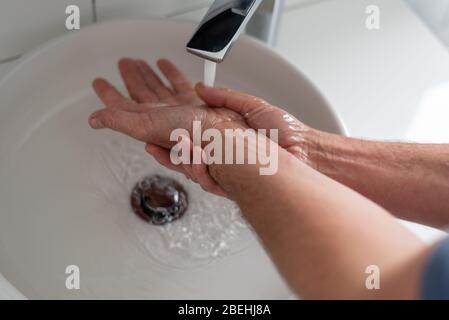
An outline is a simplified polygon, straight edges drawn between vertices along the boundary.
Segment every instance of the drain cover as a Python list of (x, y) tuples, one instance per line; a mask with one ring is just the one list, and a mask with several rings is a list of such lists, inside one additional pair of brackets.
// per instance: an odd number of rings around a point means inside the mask
[(173, 179), (156, 175), (152, 175), (146, 177), (137, 183), (132, 191), (131, 198), (131, 205), (134, 212), (146, 221), (156, 225), (164, 225), (174, 221), (183, 216), (188, 206), (188, 199), (187, 194), (181, 184)]

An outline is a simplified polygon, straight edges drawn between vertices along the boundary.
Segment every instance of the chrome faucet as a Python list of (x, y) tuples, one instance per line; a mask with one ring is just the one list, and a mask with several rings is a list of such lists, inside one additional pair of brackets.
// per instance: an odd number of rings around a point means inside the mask
[(275, 45), (279, 23), (284, 4), (284, 0), (215, 0), (203, 19), (187, 45), (187, 51), (208, 60), (218, 63), (222, 62), (229, 51), (233, 44), (245, 30), (249, 34), (254, 36), (272, 46)]

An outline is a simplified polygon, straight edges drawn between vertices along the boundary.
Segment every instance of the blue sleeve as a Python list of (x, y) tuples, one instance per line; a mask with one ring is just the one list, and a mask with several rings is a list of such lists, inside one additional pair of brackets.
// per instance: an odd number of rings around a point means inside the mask
[(431, 254), (426, 264), (422, 280), (422, 287), (421, 298), (427, 300), (449, 300), (449, 238), (437, 245), (437, 246)]

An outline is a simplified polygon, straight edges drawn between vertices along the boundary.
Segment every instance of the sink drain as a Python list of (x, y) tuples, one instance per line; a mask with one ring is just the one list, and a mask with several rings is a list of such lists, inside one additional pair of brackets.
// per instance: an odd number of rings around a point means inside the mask
[(181, 184), (173, 179), (156, 175), (151, 175), (138, 182), (131, 192), (131, 205), (134, 212), (140, 217), (146, 221), (156, 225), (164, 225), (174, 221), (183, 216), (188, 206), (188, 199), (187, 194)]

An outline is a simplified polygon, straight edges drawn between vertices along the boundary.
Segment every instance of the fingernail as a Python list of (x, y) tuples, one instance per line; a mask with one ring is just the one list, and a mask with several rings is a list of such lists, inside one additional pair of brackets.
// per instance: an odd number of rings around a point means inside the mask
[(153, 153), (153, 146), (149, 144), (148, 143), (145, 147), (145, 149), (148, 153), (152, 155)]
[(98, 118), (92, 117), (89, 120), (89, 122), (92, 128), (97, 129), (99, 129), (103, 127), (101, 122)]

